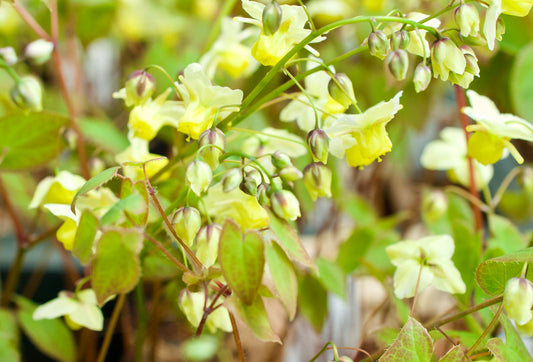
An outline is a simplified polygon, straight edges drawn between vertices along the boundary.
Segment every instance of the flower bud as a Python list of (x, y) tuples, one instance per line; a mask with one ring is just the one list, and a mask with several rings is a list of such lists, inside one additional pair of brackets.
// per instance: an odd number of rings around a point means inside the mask
[(286, 167), (291, 166), (293, 165), (291, 160), (289, 156), (284, 152), (280, 151), (277, 151), (272, 154), (271, 159), (273, 165), (278, 169), (282, 169)]
[(371, 32), (368, 38), (368, 45), (370, 54), (379, 58), (379, 59), (383, 59), (388, 53), (389, 49), (389, 42), (387, 36), (384, 32), (380, 30), (375, 31)]
[(337, 73), (334, 78), (329, 80), (328, 87), (328, 91), (330, 96), (337, 102), (346, 110), (350, 106), (354, 100), (352, 99), (353, 93), (353, 86), (351, 81), (346, 74), (342, 73)]
[(240, 168), (233, 168), (229, 170), (228, 170), (223, 177), (221, 182), (222, 182), (223, 191), (227, 193), (233, 190), (239, 186), (243, 180), (242, 171)]
[(480, 20), (478, 11), (474, 5), (470, 4), (462, 4), (455, 10), (455, 20), (460, 30), (460, 34), (465, 37), (478, 35), (479, 30)]
[(316, 129), (310, 131), (307, 136), (307, 142), (312, 154), (313, 160), (316, 162), (321, 162), (325, 164), (327, 163), (328, 155), (329, 143), (329, 139), (325, 131), (321, 129)]
[(270, 204), (270, 199), (269, 194), (271, 190), (270, 184), (262, 183), (257, 187), (257, 198), (259, 203), (263, 206), (269, 206)]
[(313, 201), (318, 197), (331, 197), (331, 185), (332, 175), (331, 170), (322, 163), (316, 162), (306, 166), (303, 173), (303, 180), (306, 187)]
[(406, 49), (409, 44), (410, 38), (410, 33), (404, 30), (394, 32), (391, 36), (390, 43), (392, 49), (395, 50), (402, 49)]
[(37, 79), (31, 76), (23, 76), (12, 88), (10, 94), (12, 101), (20, 108), (26, 111), (33, 111), (38, 112), (42, 110), (42, 92), (41, 87)]
[(303, 176), (302, 172), (297, 168), (294, 166), (289, 166), (284, 168), (279, 171), (279, 175), (283, 181), (287, 182), (291, 182), (296, 180), (302, 178)]
[(2, 47), (4, 48), (0, 48), (0, 56), (8, 66), (10, 66), (16, 64), (18, 60), (18, 58), (13, 47)]
[(266, 5), (263, 10), (262, 17), (263, 31), (265, 35), (271, 35), (275, 33), (279, 28), (281, 24), (282, 14), (282, 10), (279, 4), (274, 0)]
[(458, 48), (454, 41), (449, 38), (442, 38), (433, 42), (431, 49), (431, 60), (433, 72), (435, 78), (439, 77), (444, 81), (448, 80), (450, 73), (455, 73), (461, 75), (465, 72), (466, 62), (463, 52)]
[(190, 324), (194, 326), (198, 326), (200, 322), (204, 312), (203, 310), (205, 302), (205, 293), (202, 291), (193, 293), (185, 288), (180, 292), (178, 299), (178, 303), (180, 308), (183, 312)]
[(39, 39), (30, 43), (25, 47), (24, 52), (25, 57), (29, 58), (34, 64), (39, 65), (46, 63), (49, 60), (54, 47), (53, 43), (43, 39)]
[(173, 226), (175, 231), (179, 238), (183, 240), (189, 247), (191, 247), (199, 230), (201, 226), (201, 217), (199, 212), (196, 208), (192, 207), (182, 207), (176, 211), (173, 220)]
[(340, 358), (339, 356), (338, 362), (353, 362), (353, 359), (349, 358), (351, 357), (345, 356), (341, 356)]
[(196, 195), (201, 196), (202, 192), (207, 190), (212, 180), (212, 172), (210, 166), (206, 162), (198, 160), (193, 160), (187, 167), (185, 175), (187, 187), (188, 185)]
[(416, 66), (414, 73), (413, 80), (415, 91), (418, 93), (427, 89), (432, 77), (432, 73), (430, 68), (423, 61)]
[(466, 64), (465, 71), (474, 75), (479, 76), (480, 70), (480, 69), (477, 62), (478, 60), (472, 48), (466, 45), (464, 45), (460, 48), (463, 53), (465, 57)]
[(202, 227), (198, 232), (196, 236), (196, 247), (197, 245), (196, 254), (197, 258), (201, 261), (203, 265), (207, 268), (215, 264), (217, 258), (218, 252), (218, 246), (222, 229), (222, 227), (218, 224), (210, 224)]
[(239, 186), (241, 190), (242, 191), (247, 194), (252, 196), (256, 196), (257, 194), (257, 182), (255, 178), (251, 176), (247, 175), (248, 176), (245, 176), (243, 180)]
[(301, 216), (300, 210), (299, 203), (297, 199), (294, 194), (289, 191), (285, 190), (278, 190), (272, 193), (270, 200), (272, 208), (275, 214), (279, 217), (283, 219), (290, 220), (294, 220)]
[(126, 105), (142, 105), (150, 98), (154, 91), (156, 86), (154, 77), (149, 73), (145, 71), (140, 70), (136, 70), (129, 75), (126, 81), (125, 87), (126, 93)]
[(407, 52), (403, 49), (399, 49), (391, 52), (388, 56), (386, 61), (388, 65), (390, 71), (394, 78), (399, 81), (405, 79), (408, 69), (409, 65), (409, 61)]
[[(219, 158), (222, 154), (225, 147), (225, 135), (220, 129), (216, 128), (215, 130), (208, 129), (201, 134), (198, 140), (198, 144), (200, 148), (203, 148), (200, 152), (204, 159), (210, 166), (213, 171), (218, 167), (219, 163)], [(213, 145), (217, 147), (203, 147), (207, 145)]]
[(533, 285), (529, 280), (522, 278), (512, 278), (507, 281), (503, 298), (503, 304), (509, 318), (514, 319), (518, 325), (523, 325), (532, 319), (531, 309), (533, 305)]
[(505, 34), (505, 24), (502, 18), (500, 16), (497, 20), (496, 24), (495, 39), (499, 41), (503, 40), (502, 39), (503, 34)]
[(431, 223), (437, 222), (444, 214), (448, 208), (448, 201), (446, 196), (443, 192), (439, 191), (432, 191), (426, 193), (423, 198), (421, 210), (423, 218), (427, 221)]

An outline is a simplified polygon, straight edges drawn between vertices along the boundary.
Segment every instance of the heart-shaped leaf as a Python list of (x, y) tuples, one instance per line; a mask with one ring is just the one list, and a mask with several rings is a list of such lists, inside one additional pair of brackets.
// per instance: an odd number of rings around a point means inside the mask
[(380, 361), (385, 362), (398, 361), (425, 362), (430, 361), (433, 351), (433, 342), (427, 330), (416, 320), (410, 317), (407, 322), (401, 330), (398, 336), (392, 345), (387, 350), (380, 359)]

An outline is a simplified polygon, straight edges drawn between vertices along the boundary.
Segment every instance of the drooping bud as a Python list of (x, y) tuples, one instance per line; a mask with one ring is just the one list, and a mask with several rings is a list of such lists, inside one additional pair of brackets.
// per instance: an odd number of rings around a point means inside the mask
[(340, 357), (339, 357), (338, 361), (341, 362), (353, 362), (353, 359), (349, 358), (351, 357), (346, 356), (342, 356)]
[(474, 52), (472, 48), (466, 45), (464, 45), (460, 48), (463, 53), (465, 57), (466, 64), (465, 71), (466, 72), (470, 73), (476, 76), (479, 76), (480, 70), (477, 57)]
[(299, 203), (297, 198), (290, 191), (284, 190), (278, 190), (273, 192), (270, 199), (272, 208), (275, 214), (279, 217), (283, 219), (290, 220), (294, 220), (301, 216)]
[(183, 240), (189, 247), (191, 247), (199, 230), (201, 226), (201, 217), (199, 212), (196, 208), (192, 207), (182, 207), (176, 211), (173, 220), (173, 226), (175, 231), (179, 238)]
[(257, 187), (257, 198), (259, 203), (263, 206), (269, 206), (270, 204), (270, 200), (269, 193), (271, 190), (270, 184), (262, 183)]
[(279, 171), (279, 175), (283, 181), (287, 182), (291, 182), (296, 180), (302, 178), (303, 176), (302, 172), (297, 168), (294, 166), (289, 166), (284, 168)]
[(239, 186), (243, 180), (242, 171), (240, 168), (233, 168), (229, 170), (228, 170), (223, 177), (221, 182), (222, 182), (223, 191), (225, 192), (229, 192), (233, 190)]
[(196, 255), (203, 265), (207, 268), (215, 264), (217, 258), (219, 241), (222, 230), (222, 227), (218, 224), (210, 224), (202, 227), (198, 232), (196, 236)]
[(145, 71), (141, 70), (136, 70), (129, 75), (126, 81), (125, 87), (126, 93), (126, 106), (135, 105), (142, 105), (150, 98), (154, 91), (156, 85), (154, 77), (149, 73)]
[(328, 86), (328, 91), (330, 96), (344, 108), (345, 110), (355, 101), (353, 95), (353, 86), (351, 81), (346, 74), (342, 73), (337, 73), (334, 77), (334, 79), (330, 79)]
[(193, 160), (187, 167), (185, 175), (186, 183), (196, 195), (201, 196), (202, 192), (207, 190), (212, 180), (212, 172), (210, 166), (206, 162), (199, 160)]
[(282, 169), (289, 166), (292, 166), (292, 162), (289, 156), (284, 152), (280, 151), (277, 151), (272, 154), (271, 159), (273, 165), (278, 169)]
[(454, 41), (449, 38), (444, 37), (434, 42), (431, 48), (431, 62), (433, 70), (433, 74), (435, 78), (439, 77), (444, 81), (448, 80), (450, 73), (455, 73), (461, 75), (465, 72), (466, 62), (463, 52), (458, 48)]
[(386, 61), (388, 65), (389, 70), (396, 80), (400, 81), (405, 79), (408, 71), (409, 63), (408, 55), (406, 51), (402, 49), (398, 49), (391, 52), (388, 56)]
[(455, 20), (460, 30), (460, 34), (465, 37), (478, 35), (479, 30), (480, 20), (478, 11), (474, 5), (470, 4), (462, 4), (455, 10)]
[(309, 132), (307, 136), (307, 142), (312, 154), (313, 160), (316, 162), (321, 162), (325, 164), (327, 163), (329, 146), (329, 139), (325, 131), (321, 129), (314, 129)]
[(2, 47), (4, 48), (0, 48), (0, 56), (8, 66), (10, 66), (16, 64), (18, 60), (18, 58), (15, 51), (12, 47)]
[(332, 174), (330, 169), (322, 163), (316, 162), (306, 166), (303, 173), (303, 177), (304, 183), (313, 201), (318, 197), (331, 197), (331, 186)]
[(31, 76), (23, 76), (12, 88), (10, 94), (12, 101), (20, 108), (26, 111), (31, 111), (38, 112), (42, 110), (42, 92), (41, 87), (37, 79)]
[(257, 194), (257, 182), (255, 178), (249, 175), (246, 175), (243, 180), (240, 184), (239, 186), (241, 190), (242, 191), (247, 194), (252, 196), (256, 196)]
[(393, 33), (390, 40), (391, 48), (394, 50), (402, 49), (406, 49), (409, 44), (410, 38), (410, 33), (404, 30), (400, 30)]
[(31, 60), (34, 64), (39, 65), (46, 63), (50, 59), (54, 46), (52, 42), (47, 41), (43, 39), (39, 39), (30, 43), (25, 47), (24, 52), (25, 57)]
[(430, 67), (425, 64), (425, 62), (420, 62), (415, 69), (413, 77), (413, 82), (415, 90), (418, 93), (427, 89), (432, 77), (432, 73)]
[(505, 34), (505, 24), (503, 20), (500, 15), (500, 17), (498, 17), (496, 24), (495, 39), (501, 42), (503, 34)]
[[(200, 152), (204, 159), (210, 166), (213, 171), (218, 167), (219, 163), (219, 158), (222, 154), (225, 147), (225, 135), (220, 129), (216, 128), (215, 130), (208, 129), (201, 134), (198, 140), (198, 144), (200, 148), (204, 147)], [(213, 145), (217, 147), (215, 147), (206, 145)]]
[(528, 280), (524, 278), (512, 278), (507, 281), (503, 298), (503, 304), (509, 318), (514, 319), (518, 325), (522, 325), (528, 322), (532, 319), (532, 314), (531, 309), (533, 305), (533, 284)]
[(425, 193), (422, 203), (421, 212), (424, 220), (431, 223), (437, 222), (444, 214), (448, 208), (448, 201), (446, 196), (443, 192), (439, 191), (433, 191)]
[(282, 14), (282, 10), (280, 5), (274, 0), (266, 5), (263, 10), (262, 16), (263, 32), (267, 35), (271, 35), (275, 33), (279, 28), (281, 24)]
[(384, 32), (380, 30), (375, 31), (371, 32), (368, 38), (368, 45), (370, 54), (379, 58), (379, 59), (383, 59), (388, 53), (389, 49), (389, 42), (387, 36)]

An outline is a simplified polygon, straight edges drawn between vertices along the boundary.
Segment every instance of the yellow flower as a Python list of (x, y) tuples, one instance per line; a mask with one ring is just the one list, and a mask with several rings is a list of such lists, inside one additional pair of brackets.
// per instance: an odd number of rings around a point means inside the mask
[(471, 106), (462, 108), (462, 112), (477, 122), (477, 124), (468, 126), (466, 130), (475, 132), (470, 138), (468, 144), (468, 154), (483, 164), (491, 164), (497, 162), (504, 154), (506, 148), (520, 165), (524, 160), (518, 151), (510, 142), (511, 139), (519, 139), (533, 142), (533, 128), (527, 121), (512, 114), (501, 114), (494, 103), (488, 97), (482, 96), (469, 89), (466, 93)]
[(486, 13), (483, 31), (485, 35), (489, 49), (493, 51), (496, 37), (496, 24), (501, 13), (521, 17), (527, 16), (533, 4), (533, 0), (485, 0), (490, 5)]
[(391, 260), (392, 264), (397, 267), (394, 276), (394, 283), (395, 295), (399, 298), (408, 298), (414, 296), (417, 282), (419, 278), (418, 292), (431, 285), (440, 290), (451, 293), (465, 293), (466, 287), (460, 274), (451, 259), (454, 252), (454, 240), (448, 235), (437, 235), (435, 236), (430, 236), (417, 240), (408, 240), (399, 242), (386, 248), (387, 254)]
[(212, 217), (218, 222), (222, 224), (226, 218), (231, 218), (240, 225), (242, 229), (258, 229), (268, 226), (269, 219), (267, 213), (259, 203), (256, 198), (245, 193), (238, 188), (233, 189), (227, 193), (223, 191), (221, 182), (209, 189), (207, 194), (204, 198), (205, 205), (208, 213)]
[[(205, 297), (204, 291), (196, 292), (190, 292), (185, 288), (180, 294), (178, 303), (180, 308), (184, 313), (190, 324), (196, 327), (198, 326), (204, 313)], [(219, 329), (225, 332), (232, 332), (232, 327), (228, 312), (226, 308), (223, 306), (210, 313), (206, 321), (206, 325), (209, 331), (213, 333)], [(208, 300), (208, 306), (211, 301)]]
[[(132, 136), (131, 131), (128, 137), (130, 141), (130, 146), (115, 156), (116, 162), (123, 164), (128, 162), (135, 163), (142, 163), (151, 160), (158, 159), (154, 161), (146, 163), (146, 172), (149, 179), (168, 164), (168, 159), (164, 158), (161, 155), (149, 153), (149, 144), (147, 140)], [(123, 168), (125, 176), (130, 178), (133, 180), (144, 180), (145, 176), (142, 167), (137, 165), (129, 165), (131, 166), (124, 165)]]
[(530, 321), (533, 316), (531, 310), (533, 306), (533, 284), (529, 280), (522, 278), (512, 278), (507, 281), (506, 286), (504, 291), (503, 304), (509, 318), (514, 319), (517, 325), (523, 325)]
[[(310, 34), (312, 30), (304, 28), (308, 20), (305, 11), (301, 6), (281, 5), (281, 20), (279, 28), (274, 32), (270, 34), (263, 27), (262, 21), (264, 5), (258, 2), (247, 0), (242, 0), (242, 7), (254, 20), (239, 18), (242, 21), (252, 23), (262, 28), (261, 34), (252, 49), (252, 56), (262, 64), (268, 66), (273, 66), (281, 59), (297, 44)], [(312, 42), (324, 40), (319, 37)]]
[(45, 204), (51, 203), (68, 204), (70, 205), (76, 193), (83, 185), (86, 181), (83, 177), (73, 174), (68, 171), (61, 171), (54, 177), (46, 177), (38, 184), (33, 197), (28, 208), (36, 208)]
[(391, 150), (392, 144), (385, 127), (398, 111), (403, 108), (399, 102), (402, 92), (398, 92), (390, 101), (379, 103), (360, 114), (343, 115), (333, 122), (330, 128), (326, 129), (326, 132), (331, 139), (330, 146), (330, 152), (337, 157), (341, 158), (345, 155), (350, 166), (354, 167), (367, 165), (378, 159), (380, 162), (380, 157)]
[(179, 77), (178, 89), (183, 100), (185, 111), (178, 121), (178, 130), (188, 135), (194, 139), (198, 139), (201, 133), (211, 127), (215, 121), (215, 117), (218, 111), (218, 119), (222, 120), (227, 117), (230, 113), (238, 111), (244, 93), (240, 90), (233, 90), (227, 87), (212, 85), (210, 80), (206, 75), (201, 65), (197, 63), (192, 63), (185, 68), (184, 74)]

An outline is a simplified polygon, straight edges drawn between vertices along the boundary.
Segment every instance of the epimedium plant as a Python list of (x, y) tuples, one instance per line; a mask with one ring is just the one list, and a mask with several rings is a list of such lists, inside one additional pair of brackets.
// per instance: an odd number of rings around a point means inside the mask
[[(506, 32), (502, 14), (524, 18), (530, 11), (533, 1), (496, 0), (443, 2), (429, 14), (395, 8), (390, 13), (350, 16), (349, 5), (339, 0), (333, 8), (318, 0), (291, 5), (243, 0), (241, 16), (230, 18), (237, 1), (225, 1), (205, 52), (185, 65), (176, 78), (161, 65), (146, 64), (128, 76), (123, 87), (112, 94), (128, 110), (126, 135), (99, 122), (96, 138), (72, 99), (63, 66), (60, 48), (58, 3), (54, 0), (45, 3), (50, 30), (46, 31), (21, 1), (4, 1), (0, 8), (14, 12), (41, 39), (28, 43), (20, 57), (13, 47), (2, 47), (0, 65), (13, 82), (3, 109), (0, 190), (17, 238), (17, 252), (2, 289), (0, 356), (7, 361), (20, 361), (18, 327), (46, 354), (61, 361), (79, 360), (84, 338), (75, 339), (72, 330), (92, 330), (104, 333), (96, 359), (103, 362), (126, 299), (133, 293), (139, 312), (134, 358), (141, 361), (146, 330), (145, 284), (154, 280), (165, 285), (165, 297), (195, 330), (194, 335), (232, 333), (240, 359), (245, 360), (238, 320), (263, 342), (282, 342), (271, 326), (265, 300), (278, 299), (290, 321), (300, 312), (319, 331), (328, 306), (316, 301), (329, 292), (345, 295), (345, 278), (352, 274), (371, 274), (384, 284), (388, 299), (395, 302), (400, 326), (382, 349), (368, 351), (358, 346), (342, 346), (364, 354), (368, 360), (459, 361), (490, 359), (498, 361), (531, 360), (520, 336), (533, 334), (533, 286), (528, 266), (533, 257), (528, 233), (521, 232), (511, 219), (496, 213), (497, 208), (531, 207), (532, 170), (524, 165), (514, 168), (498, 184), (493, 197), (488, 186), (494, 175), (493, 165), (510, 154), (520, 166), (525, 160), (512, 140), (533, 141), (533, 128), (528, 121), (509, 113), (501, 113), (491, 99), (467, 88), (481, 74), (477, 54), (487, 57)], [(420, 207), (427, 236), (412, 239), (397, 232), (398, 220), (382, 220), (363, 202), (342, 200), (348, 186), (339, 181), (342, 163), (358, 170), (381, 162), (394, 147), (388, 130), (414, 96), (405, 96), (411, 86), (418, 93), (427, 90), (434, 77), (455, 90), (460, 119), (440, 131), (441, 139), (428, 142), (419, 159), (425, 169), (446, 171), (450, 183), (462, 185), (427, 192)], [(68, 267), (71, 256), (84, 266), (83, 275), (71, 266), (72, 286), (40, 306), (16, 292), (25, 254), (35, 246), (54, 237)], [(340, 244), (336, 260), (313, 256), (299, 238), (299, 222), (317, 198), (332, 198), (359, 219), (350, 236)], [(373, 62), (383, 64), (396, 93), (368, 106), (357, 78), (335, 71), (353, 56), (370, 53)], [(454, 310), (430, 321), (417, 316), (417, 296), (429, 285), (454, 296)], [(55, 174), (40, 178), (22, 212), (15, 200), (12, 172), (43, 168), (51, 163), (56, 167)], [(27, 70), (53, 62), (67, 111), (48, 109), (41, 82)], [(340, 32), (355, 25), (365, 33), (359, 44), (351, 42), (323, 58)], [(331, 347), (334, 361), (349, 361), (349, 356), (340, 356), (335, 341), (330, 341), (314, 358)], [(444, 337), (453, 342), (443, 355), (434, 355), (434, 343)], [(167, 152), (157, 152), (150, 146), (162, 138), (168, 145)], [(114, 302), (112, 314), (106, 322), (100, 308)], [(445, 330), (441, 327), (462, 319), (462, 330)], [(516, 177), (522, 182), (519, 191), (507, 191)], [(505, 332), (505, 342), (494, 332), (499, 324)], [(103, 132), (119, 136), (121, 148)], [(124, 36), (139, 34), (126, 26)], [(119, 9), (118, 26), (125, 26)], [(78, 162), (60, 162), (63, 156)]]

